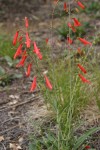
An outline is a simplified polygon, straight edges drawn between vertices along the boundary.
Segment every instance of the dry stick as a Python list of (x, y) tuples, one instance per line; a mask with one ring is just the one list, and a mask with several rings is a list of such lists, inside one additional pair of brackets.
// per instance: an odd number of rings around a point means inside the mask
[(4, 134), (4, 133), (9, 131), (19, 126), (20, 125), (16, 125), (4, 131), (2, 131), (1, 130), (0, 135)]
[(12, 121), (16, 119), (20, 119), (20, 117), (15, 117), (4, 121), (4, 122), (1, 123), (4, 124), (10, 121)]
[[(18, 107), (22, 105), (30, 102), (33, 101), (33, 98), (32, 96), (29, 100), (30, 101), (26, 101), (15, 105), (14, 107)], [(38, 98), (34, 98), (34, 100), (36, 100), (42, 97), (36, 97)]]
[(4, 149), (5, 150), (6, 150), (6, 148), (4, 144), (5, 143), (0, 142), (2, 145)]
[(33, 97), (31, 97), (31, 99), (30, 97), (28, 101), (25, 101), (15, 105), (9, 107), (1, 110), (0, 108), (0, 112), (6, 110), (11, 109), (9, 108), (14, 108), (15, 106), (15, 108), (25, 104), (33, 101), (34, 100), (36, 100), (42, 97), (37, 97), (33, 99)]

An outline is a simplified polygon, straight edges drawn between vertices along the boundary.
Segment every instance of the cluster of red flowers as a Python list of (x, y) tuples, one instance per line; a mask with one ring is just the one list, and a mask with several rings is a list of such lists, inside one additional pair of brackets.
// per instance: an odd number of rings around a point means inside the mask
[[(33, 53), (35, 53), (39, 60), (42, 60), (43, 57), (41, 53), (39, 47), (38, 49), (36, 42), (34, 42), (36, 41), (32, 42), (29, 36), (28, 30), (29, 24), (28, 19), (29, 18), (25, 17), (25, 25), (26, 29), (25, 36), (25, 40), (23, 43), (24, 36), (20, 36), (19, 38), (19, 32), (21, 31), (17, 31), (14, 36), (13, 41), (13, 45), (15, 46), (18, 42), (19, 44), (19, 45), (14, 55), (14, 59), (18, 58), (16, 57), (21, 57), (21, 58), (19, 62), (16, 66), (16, 67), (20, 67), (24, 66), (24, 64), (27, 58), (29, 53), (28, 53), (30, 50), (32, 44), (33, 46)], [(30, 92), (34, 91), (36, 89), (37, 83), (37, 76), (34, 76), (33, 81), (31, 85)], [(48, 78), (45, 74), (44, 77), (47, 88), (49, 88), (51, 91), (53, 87)], [(29, 62), (27, 67), (26, 76), (29, 77), (31, 73), (32, 66), (32, 62)], [(25, 46), (25, 50), (23, 50), (24, 48)]]
[[(19, 45), (14, 55), (14, 59), (15, 59), (20, 56), (21, 58), (19, 62), (16, 66), (16, 67), (20, 67), (24, 66), (24, 64), (27, 58), (29, 53), (28, 53), (30, 50), (32, 44), (33, 48), (33, 53), (35, 53), (38, 59), (41, 60), (42, 60), (43, 57), (41, 51), (40, 53), (40, 49), (37, 46), (36, 41), (32, 42), (29, 36), (28, 30), (29, 24), (28, 19), (29, 18), (25, 17), (25, 26), (26, 30), (25, 32), (25, 36), (20, 36), (19, 38), (19, 35), (20, 31), (17, 31), (14, 36), (13, 41), (13, 45), (15, 46), (18, 42), (19, 44)], [(67, 24), (70, 29), (74, 32), (78, 31), (77, 30), (77, 27), (81, 26), (81, 25), (80, 21), (76, 18), (72, 18), (72, 23), (68, 22), (68, 24)], [(77, 38), (82, 44), (86, 45), (90, 45), (91, 47), (92, 43), (88, 41), (84, 38), (79, 37)], [(36, 85), (37, 81), (37, 77), (36, 75), (33, 79), (33, 80), (30, 90), (31, 92), (35, 90), (37, 83)], [(29, 77), (31, 73), (32, 66), (32, 62), (29, 62), (27, 66), (26, 76)], [(46, 81), (46, 85), (51, 91), (52, 89), (52, 85), (49, 80), (47, 76), (45, 75), (44, 74), (45, 83)], [(79, 75), (80, 79), (84, 82), (89, 83), (91, 82), (85, 78), (85, 77), (80, 74)], [(83, 5), (80, 1), (76, 0), (77, 4), (81, 9), (85, 9), (84, 3)], [(79, 63), (78, 66), (84, 74), (85, 72), (86, 74), (86, 71), (83, 66), (82, 67)], [(73, 40), (69, 37), (67, 37), (67, 40), (68, 44), (72, 44), (73, 42)], [(64, 11), (68, 12), (68, 9), (66, 1), (64, 4)], [(79, 47), (78, 49), (79, 53), (81, 51)], [(48, 39), (46, 39), (46, 43), (48, 43)], [(25, 40), (25, 41), (23, 40), (24, 38)], [(24, 48), (25, 46), (25, 50)]]
[[(78, 27), (82, 25), (78, 19), (76, 18), (72, 18), (73, 23), (68, 22), (68, 24), (67, 24), (70, 29), (74, 32), (78, 31), (77, 30), (77, 26)], [(88, 41), (84, 38), (79, 37), (77, 38), (82, 44), (86, 45), (90, 45), (91, 47), (92, 43)], [(82, 82), (86, 83), (90, 83), (90, 81), (86, 79), (83, 75), (79, 74), (79, 76), (82, 81)], [(80, 64), (78, 64), (78, 66), (83, 73), (86, 73), (87, 72), (84, 67)], [(83, 5), (80, 1), (76, 1), (78, 5), (81, 9), (85, 9), (84, 3)], [(73, 40), (69, 37), (67, 37), (67, 40), (68, 44), (72, 44), (73, 42)], [(64, 11), (68, 10), (66, 2), (64, 4)], [(78, 52), (81, 53), (81, 49), (79, 48), (78, 47)]]

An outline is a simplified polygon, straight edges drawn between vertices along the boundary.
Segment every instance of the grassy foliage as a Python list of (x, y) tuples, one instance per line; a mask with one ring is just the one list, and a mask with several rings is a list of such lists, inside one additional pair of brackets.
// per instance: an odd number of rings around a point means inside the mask
[(6, 35), (1, 35), (0, 38), (0, 56), (8, 56), (12, 58), (13, 58), (13, 56), (15, 52), (13, 48), (12, 47), (12, 39)]

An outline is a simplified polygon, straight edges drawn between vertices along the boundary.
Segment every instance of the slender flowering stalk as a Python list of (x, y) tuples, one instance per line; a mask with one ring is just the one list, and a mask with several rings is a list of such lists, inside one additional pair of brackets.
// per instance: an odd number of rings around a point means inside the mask
[(81, 24), (76, 18), (72, 18), (74, 22), (74, 26), (76, 27), (81, 26)]
[(45, 74), (44, 76), (47, 88), (51, 90), (53, 89), (52, 85), (49, 80), (47, 76)]
[(15, 54), (14, 55), (14, 59), (18, 58), (17, 57), (21, 55), (22, 51), (22, 44), (20, 44)]
[(76, 3), (83, 9), (85, 9), (85, 6), (79, 1)]
[(90, 81), (85, 78), (85, 77), (80, 74), (79, 75), (79, 76), (83, 83), (87, 83), (90, 84)]
[(30, 75), (32, 64), (31, 62), (28, 66), (26, 74), (27, 77), (31, 76)]
[(16, 45), (19, 33), (19, 31), (17, 31), (14, 36), (13, 41), (13, 45), (15, 46)]
[(81, 65), (79, 64), (77, 65), (83, 73), (87, 73), (86, 69)]
[(26, 44), (27, 48), (30, 48), (30, 40), (28, 32), (26, 32)]
[(29, 25), (28, 21), (28, 18), (26, 16), (25, 19), (25, 26), (27, 29)]
[(30, 92), (34, 91), (36, 89), (37, 83), (37, 77), (35, 76), (31, 85)]
[(91, 47), (92, 43), (83, 38), (79, 38), (81, 37), (78, 38), (81, 42), (82, 43), (85, 45), (90, 45)]

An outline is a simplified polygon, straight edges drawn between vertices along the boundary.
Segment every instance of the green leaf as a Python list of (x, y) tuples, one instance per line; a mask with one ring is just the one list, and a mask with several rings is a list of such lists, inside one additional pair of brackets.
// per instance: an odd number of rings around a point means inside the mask
[(5, 70), (0, 66), (0, 75), (4, 75), (5, 74)]
[(21, 74), (14, 74), (13, 77), (19, 79), (23, 77), (23, 75)]
[(91, 129), (83, 135), (77, 139), (77, 142), (74, 147), (73, 150), (77, 150), (83, 143), (86, 139), (87, 137), (96, 132), (100, 130), (100, 127), (96, 127), (98, 128), (93, 128)]
[(13, 61), (11, 57), (7, 56), (4, 57), (7, 62), (7, 64), (11, 67), (13, 65)]

